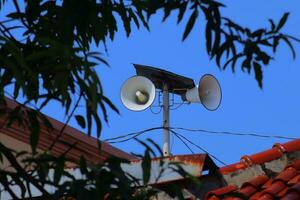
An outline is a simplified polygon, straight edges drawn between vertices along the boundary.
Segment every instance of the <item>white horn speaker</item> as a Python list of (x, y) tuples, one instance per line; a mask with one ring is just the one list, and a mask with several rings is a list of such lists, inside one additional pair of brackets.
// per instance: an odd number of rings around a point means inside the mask
[(126, 80), (121, 89), (121, 100), (124, 105), (124, 106), (130, 110), (137, 111), (141, 111), (149, 107), (153, 102), (155, 98), (155, 87), (152, 81), (149, 79), (143, 76), (135, 76)]
[(193, 88), (188, 90), (185, 95), (185, 99), (189, 102), (200, 102), (207, 109), (211, 111), (212, 111), (216, 110), (219, 106), (221, 102), (222, 96), (221, 88), (217, 80), (213, 75), (207, 74), (203, 76), (202, 77), (199, 82), (199, 85)]

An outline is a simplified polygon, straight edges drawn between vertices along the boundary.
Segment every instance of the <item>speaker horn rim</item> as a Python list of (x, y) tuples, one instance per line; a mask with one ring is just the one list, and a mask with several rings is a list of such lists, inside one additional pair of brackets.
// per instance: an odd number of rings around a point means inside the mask
[(220, 107), (222, 100), (223, 96), (222, 93), (222, 89), (220, 84), (218, 80), (214, 75), (208, 73), (203, 75), (202, 76), (199, 82), (198, 89), (198, 93), (200, 94), (200, 90), (201, 82), (204, 77), (209, 76), (213, 78), (216, 82), (220, 90), (220, 99), (217, 107), (213, 109), (208, 108), (205, 104), (202, 103), (202, 100), (200, 95), (199, 96), (201, 104), (208, 110), (210, 111), (214, 111), (218, 109)]
[[(139, 112), (143, 111), (147, 109), (152, 105), (155, 100), (156, 96), (156, 88), (154, 83), (148, 78), (144, 76), (139, 75), (136, 75), (132, 76), (126, 79), (123, 83), (120, 89), (120, 95), (119, 95), (121, 102), (125, 108), (131, 111), (135, 112)], [(137, 77), (142, 77), (147, 79), (153, 84), (155, 92), (154, 91), (154, 95), (153, 99), (148, 107), (146, 107), (140, 110), (134, 110), (127, 107), (124, 102), (122, 98), (122, 89), (126, 82), (130, 79), (134, 78)]]

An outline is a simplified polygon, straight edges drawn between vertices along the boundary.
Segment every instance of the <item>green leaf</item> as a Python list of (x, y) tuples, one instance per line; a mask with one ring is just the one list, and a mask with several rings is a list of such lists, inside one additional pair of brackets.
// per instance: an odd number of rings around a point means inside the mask
[(262, 68), (261, 70), (261, 65), (259, 63), (255, 62), (253, 62), (254, 69), (255, 75), (255, 77), (257, 81), (260, 88), (262, 88), (263, 84), (262, 83), (263, 77)]
[(221, 33), (220, 32), (219, 27), (215, 27), (214, 30), (214, 39), (215, 37), (214, 41), (213, 48), (212, 47), (211, 57), (214, 57), (220, 46), (221, 37)]
[(282, 35), (281, 39), (286, 42), (286, 43), (289, 47), (292, 52), (293, 59), (297, 58), (296, 57), (296, 53), (294, 48), (290, 41), (285, 37), (283, 36)]
[(126, 32), (126, 36), (128, 37), (129, 36), (131, 32), (131, 28), (130, 24), (131, 22), (131, 18), (127, 16), (127, 14), (124, 4), (120, 4), (119, 7), (119, 14), (122, 20), (123, 24), (123, 26)]
[(280, 37), (276, 36), (275, 36), (273, 40), (273, 46), (272, 50), (273, 48), (273, 53), (275, 53), (277, 49), (277, 47), (279, 43)]
[(228, 22), (224, 24), (230, 28), (236, 29), (234, 30), (241, 32), (242, 33), (246, 32), (244, 31), (246, 30), (239, 25), (235, 23), (229, 19), (227, 18), (222, 18), (224, 19)]
[(269, 19), (269, 21), (271, 25), (271, 30), (274, 31), (275, 31), (276, 26), (273, 20), (271, 19)]
[(87, 174), (88, 170), (87, 172), (87, 164), (85, 158), (82, 156), (81, 156), (79, 161), (79, 165), (81, 173), (83, 174)]
[(54, 129), (51, 122), (49, 120), (44, 114), (40, 113), (39, 116), (39, 117), (43, 122), (43, 123), (47, 129), (48, 131), (52, 131)]
[(252, 38), (256, 37), (261, 38), (262, 34), (265, 33), (265, 29), (259, 29), (257, 30), (252, 33), (251, 32), (251, 37), (254, 37)]
[(300, 39), (290, 35), (284, 35), (284, 36), (293, 40), (300, 43)]
[(276, 33), (277, 32), (283, 27), (287, 20), (289, 15), (289, 13), (285, 13), (280, 20), (276, 29)]
[(86, 126), (85, 120), (83, 116), (81, 115), (75, 115), (75, 118), (77, 122), (80, 126), (81, 128), (85, 128)]
[(251, 71), (251, 57), (247, 57), (242, 63), (242, 70), (244, 70), (244, 68), (247, 69), (248, 73), (252, 72)]
[(29, 120), (29, 128), (31, 133), (30, 136), (30, 142), (33, 154), (34, 153), (36, 153), (36, 150), (39, 139), (40, 133), (40, 124), (38, 120), (37, 121), (36, 111), (30, 110), (28, 110), (27, 113)]
[(103, 95), (101, 96), (104, 102), (109, 105), (109, 107), (117, 113), (119, 114), (119, 110), (117, 108), (106, 96)]
[(58, 185), (64, 171), (65, 161), (65, 160), (64, 156), (60, 156), (55, 162), (56, 165), (54, 171), (54, 184), (57, 185)]
[(130, 16), (133, 20), (138, 29), (139, 29), (140, 25), (137, 17), (132, 10), (133, 9), (129, 9), (128, 11), (129, 15), (129, 18)]
[(182, 20), (186, 10), (188, 2), (184, 2), (184, 4), (183, 2), (179, 8), (179, 12), (178, 16), (177, 23), (180, 23)]
[(149, 149), (146, 149), (145, 153), (142, 159), (142, 163), (141, 164), (143, 172), (143, 182), (145, 186), (148, 182), (149, 182), (151, 173), (151, 159)]
[(149, 31), (150, 29), (146, 20), (143, 14), (141, 9), (137, 9), (137, 12), (136, 12), (139, 17), (139, 18), (142, 22), (143, 26)]
[(182, 41), (184, 41), (190, 33), (194, 25), (198, 15), (198, 10), (195, 10), (192, 14), (186, 26), (183, 36)]
[[(161, 148), (159, 147), (161, 146), (157, 146), (159, 145), (152, 140), (153, 139), (148, 138), (147, 141), (149, 141), (156, 149), (160, 154), (161, 158), (163, 156), (163, 152)], [(152, 156), (157, 157), (155, 153), (152, 154), (154, 155)]]
[(19, 97), (19, 92), (21, 87), (19, 83), (17, 81), (15, 84), (13, 95), (14, 99), (17, 99), (18, 95)]
[(6, 17), (14, 19), (19, 19), (23, 17), (24, 17), (24, 13), (16, 12), (12, 12), (14, 13), (9, 13)]
[(21, 115), (22, 113), (21, 106), (17, 106), (17, 107), (13, 109), (13, 110), (9, 112), (7, 120), (6, 126), (9, 127), (17, 120), (18, 120), (20, 126), (22, 124), (23, 120), (22, 116)]
[(241, 54), (237, 54), (233, 56), (231, 56), (233, 57), (228, 60), (227, 61), (223, 66), (223, 69), (227, 69), (226, 68), (230, 63), (232, 63), (231, 67), (232, 65), (232, 69), (233, 73), (234, 71), (235, 64), (237, 60), (238, 59), (243, 56), (244, 56), (244, 55), (240, 53)]
[(206, 49), (209, 56), (211, 54), (212, 42), (212, 34), (211, 23), (208, 19), (205, 31), (206, 43)]
[(216, 61), (219, 68), (220, 66), (220, 61), (222, 56), (226, 49), (227, 51), (230, 47), (230, 44), (228, 42), (224, 42), (218, 49), (216, 53)]
[(260, 44), (270, 47), (274, 46), (267, 40), (262, 40), (261, 39)]
[[(97, 138), (100, 138), (101, 133), (102, 129), (102, 123), (99, 116), (97, 114), (93, 113), (93, 116), (96, 123), (96, 128)], [(104, 114), (107, 118), (106, 113), (106, 111), (104, 110), (105, 111), (101, 110), (104, 112), (105, 112)], [(106, 117), (105, 121), (108, 122), (108, 121)]]

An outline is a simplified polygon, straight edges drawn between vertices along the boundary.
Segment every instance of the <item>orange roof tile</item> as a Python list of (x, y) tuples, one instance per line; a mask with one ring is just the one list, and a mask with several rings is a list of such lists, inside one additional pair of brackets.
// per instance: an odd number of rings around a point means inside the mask
[[(56, 136), (61, 135), (53, 147), (51, 152), (54, 156), (58, 156), (68, 151), (67, 157), (72, 160), (79, 161), (82, 155), (85, 157), (87, 161), (94, 163), (102, 163), (106, 161), (109, 157), (114, 156), (122, 158), (129, 160), (133, 160), (137, 158), (136, 157), (119, 149), (118, 149), (107, 143), (101, 141), (101, 150), (98, 145), (99, 141), (95, 138), (89, 136), (70, 126), (66, 126), (62, 134), (59, 132), (64, 129), (62, 128), (66, 125), (50, 117), (46, 116), (53, 126), (54, 130), (50, 132), (47, 129), (42, 123), (41, 126), (40, 137), (39, 139), (38, 148), (46, 151), (53, 142), (55, 140), (59, 137)], [(4, 134), (25, 143), (30, 144), (30, 135), (29, 128), (25, 129), (21, 127), (16, 123), (14, 123), (9, 127), (3, 127), (0, 134)], [(19, 104), (12, 100), (7, 98), (6, 101), (7, 105), (6, 109), (11, 110), (18, 106)], [(0, 118), (0, 124), (6, 123), (6, 116), (2, 115)], [(75, 144), (76, 143), (74, 147), (70, 149), (71, 146)], [(25, 110), (29, 108), (24, 107)]]
[(273, 170), (272, 173), (265, 173), (261, 175), (257, 175), (248, 179), (243, 183), (238, 186), (240, 187), (231, 184), (211, 191), (206, 194), (206, 200), (239, 200), (243, 199), (258, 200), (272, 200), (276, 199), (293, 200), (300, 200), (300, 138), (283, 144), (276, 143), (271, 149), (249, 156), (243, 156), (240, 161), (240, 162), (223, 167), (219, 169), (220, 173), (230, 179), (238, 174), (248, 170), (253, 171), (257, 170), (257, 166), (264, 168), (273, 161), (281, 161), (285, 159), (288, 160), (279, 164), (285, 163), (281, 168), (275, 165), (279, 170), (275, 173)]
[(247, 168), (248, 167), (256, 164), (260, 164), (274, 160), (279, 158), (285, 153), (293, 152), (299, 150), (300, 150), (300, 139), (297, 139), (292, 141), (282, 144), (277, 143), (273, 145), (274, 146), (270, 149), (250, 156), (246, 155), (241, 158), (240, 162), (234, 164), (228, 165), (219, 169), (219, 172), (224, 175), (225, 174), (231, 173), (238, 170)]
[(282, 199), (291, 200), (295, 199), (300, 200), (300, 166), (299, 168), (300, 159), (299, 159), (286, 166), (286, 168), (275, 177), (270, 179), (265, 175), (255, 177), (249, 181), (245, 182), (239, 189), (237, 186), (229, 185), (209, 192), (206, 196), (206, 200), (221, 199), (232, 200), (236, 199), (237, 200), (243, 199), (258, 200), (267, 200)]

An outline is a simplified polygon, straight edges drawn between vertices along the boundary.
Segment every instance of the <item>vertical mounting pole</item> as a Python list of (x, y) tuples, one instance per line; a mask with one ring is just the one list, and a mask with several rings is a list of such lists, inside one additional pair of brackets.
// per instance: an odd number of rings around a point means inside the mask
[(169, 88), (168, 84), (164, 84), (163, 87), (163, 129), (164, 136), (163, 147), (163, 155), (165, 156), (169, 156), (170, 154), (170, 140), (169, 123)]

